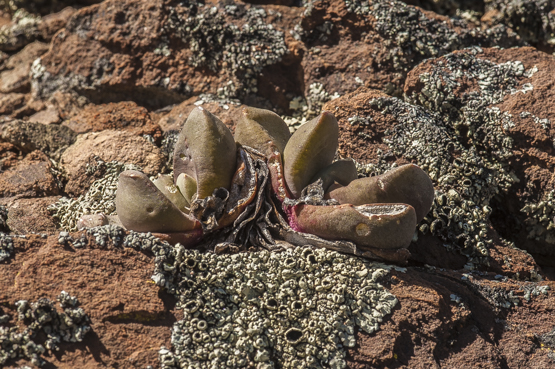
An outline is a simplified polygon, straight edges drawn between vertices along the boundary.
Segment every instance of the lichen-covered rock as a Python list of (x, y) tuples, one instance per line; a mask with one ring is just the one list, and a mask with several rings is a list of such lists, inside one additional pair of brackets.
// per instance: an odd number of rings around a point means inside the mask
[[(184, 312), (184, 318), (174, 324), (172, 331), (172, 350), (161, 348), (160, 359), (163, 368), (183, 368), (189, 365), (204, 366), (210, 363), (219, 366), (230, 361), (238, 366), (261, 365), (291, 368), (300, 365), (316, 365), (343, 368), (347, 367), (343, 347), (354, 347), (356, 343), (355, 326), (370, 334), (377, 331), (382, 318), (391, 313), (397, 302), (396, 298), (384, 289), (378, 282), (388, 272), (380, 266), (324, 249), (295, 248), (282, 253), (261, 252), (238, 254), (231, 257), (210, 255), (184, 250), (178, 245), (176, 249), (164, 252), (153, 280), (179, 297), (178, 305)], [(172, 271), (168, 273), (163, 265), (172, 265)], [(295, 352), (303, 352), (307, 355), (299, 358)]]
[[(179, 317), (172, 306), (176, 302), (167, 293), (161, 292), (157, 286), (149, 281), (153, 266), (151, 257), (143, 253), (120, 247), (124, 235), (115, 231), (104, 231), (97, 229), (90, 233), (72, 233), (73, 240), (63, 244), (58, 242), (58, 234), (44, 239), (38, 235), (28, 235), (24, 238), (14, 237), (14, 255), (0, 264), (0, 316), (7, 315), (11, 320), (0, 324), (2, 328), (18, 322), (17, 301), (27, 300), (29, 308), (43, 296), (54, 302), (61, 290), (78, 298), (80, 306), (90, 319), (89, 325), (92, 331), (85, 335), (81, 343), (66, 342), (62, 336), (58, 345), (61, 355), (46, 352), (41, 357), (59, 367), (86, 367), (99, 358), (107, 365), (116, 366), (123, 360), (137, 366), (158, 366), (158, 351), (161, 346), (170, 344), (171, 326)], [(3, 367), (22, 365), (32, 365), (29, 360), (15, 362), (10, 360)], [(100, 344), (103, 350), (93, 354), (86, 346)], [(46, 334), (41, 333), (34, 338), (45, 347)], [(76, 247), (85, 235), (84, 245), (89, 247)], [(62, 297), (61, 302), (68, 303), (73, 300)], [(51, 334), (63, 333), (52, 329)], [(21, 323), (22, 330), (26, 327)]]
[[(34, 68), (34, 91), (38, 96), (47, 97), (57, 90), (77, 89), (95, 102), (106, 102), (118, 99), (133, 100), (150, 107), (160, 107), (180, 102), (191, 95), (207, 94), (218, 95), (234, 98), (257, 92), (257, 80), (265, 66), (277, 64), (288, 50), (284, 40), (288, 37), (280, 25), (283, 15), (272, 10), (266, 11), (247, 4), (233, 5), (204, 4), (197, 2), (167, 5), (165, 1), (119, 1), (109, 0), (95, 6), (81, 9), (75, 13), (60, 36), (53, 39), (52, 48)], [(283, 9), (285, 15), (299, 12), (293, 10)]]
[(40, 34), (38, 27), (41, 22), (41, 17), (30, 13), (23, 9), (19, 9), (15, 11), (10, 24), (4, 25), (0, 27), (0, 51), (15, 51), (36, 40)]
[(352, 92), (362, 86), (400, 96), (407, 73), (425, 58), (435, 57), (473, 45), (510, 47), (522, 44), (513, 31), (502, 25), (483, 31), (462, 19), (445, 17), (408, 5), (401, 1), (373, 0), (369, 1), (351, 0), (328, 0), (311, 3), (303, 14), (302, 23), (293, 30), (296, 39), (303, 41), (306, 51), (302, 59), (304, 78), (305, 94), (308, 94), (308, 87), (318, 83), (330, 94), (337, 93), (341, 95)]
[(64, 150), (69, 146), (74, 143), (77, 137), (76, 133), (67, 127), (55, 125), (47, 125), (39, 123), (28, 122), (17, 120), (3, 125), (0, 130), (2, 140), (11, 143), (19, 148), (22, 152), (30, 152), (35, 150), (39, 150), (56, 160), (59, 160)]
[[(446, 189), (456, 183), (463, 188), (469, 181), (474, 190), (460, 192), (457, 187), (445, 192), (448, 198), (453, 198), (457, 202), (469, 197), (478, 208), (486, 206), (493, 226), (500, 236), (520, 248), (544, 255), (553, 255), (552, 245), (555, 241), (554, 225), (549, 215), (554, 209), (549, 204), (550, 194), (553, 190), (551, 165), (555, 135), (551, 123), (555, 117), (555, 112), (551, 105), (539, 102), (555, 98), (551, 85), (551, 76), (555, 68), (555, 62), (552, 57), (532, 48), (522, 48), (507, 50), (487, 49), (454, 53), (438, 60), (425, 62), (410, 74), (405, 90), (411, 101), (424, 106), (437, 116), (457, 140), (471, 149), (458, 161), (452, 162), (464, 172), (473, 173), (459, 178), (452, 173), (442, 179), (438, 171), (438, 181), (443, 182)], [(478, 180), (485, 174), (478, 168), (472, 169), (473, 161), (479, 158), (483, 170), (492, 169), (493, 178), (489, 181)], [(439, 208), (450, 205), (435, 204)], [(447, 212), (437, 210), (438, 214)]]
[(499, 24), (503, 24), (515, 30), (521, 38), (539, 48), (552, 51), (555, 43), (555, 4), (550, 0), (490, 0), (485, 2), (485, 13), (481, 20), (490, 27)]
[(136, 166), (123, 164), (116, 161), (106, 162), (97, 157), (86, 165), (85, 172), (90, 178), (85, 179), (81, 178), (82, 181), (90, 182), (87, 191), (83, 194), (75, 198), (62, 197), (58, 202), (49, 206), (48, 209), (52, 214), (53, 218), (57, 221), (61, 229), (68, 231), (74, 231), (78, 229), (80, 218), (85, 215), (93, 215), (102, 214), (106, 216), (112, 215), (116, 210), (115, 202), (118, 179), (120, 173), (128, 170), (140, 169)]

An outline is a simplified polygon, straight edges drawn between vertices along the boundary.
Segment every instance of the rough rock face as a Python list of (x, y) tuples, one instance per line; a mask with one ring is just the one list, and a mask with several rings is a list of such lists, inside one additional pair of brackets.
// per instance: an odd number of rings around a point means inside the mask
[[(46, 366), (65, 368), (184, 368), (199, 361), (242, 366), (365, 368), (463, 367), (544, 368), (555, 366), (554, 270), (555, 262), (555, 130), (553, 42), (555, 2), (547, 0), (492, 0), (478, 1), (386, 0), (257, 1), (237, 2), (154, 0), (15, 1), (0, 5), (0, 367), (14, 368), (46, 361)], [(411, 254), (407, 268), (380, 265), (324, 250), (293, 249), (281, 254), (248, 253), (218, 256), (171, 246), (150, 234), (140, 234), (112, 225), (77, 231), (81, 215), (105, 213), (93, 219), (101, 225), (114, 218), (117, 177), (123, 170), (140, 167), (148, 176), (171, 173), (173, 146), (188, 114), (200, 105), (234, 130), (242, 106), (271, 109), (281, 115), (292, 132), (325, 109), (334, 114), (339, 124), (338, 158), (355, 158), (359, 177), (379, 175), (396, 166), (414, 162), (430, 176), (435, 192), (432, 209), (419, 224), (409, 249)], [(53, 351), (54, 334), (49, 338), (33, 315), (51, 309), (58, 295), (70, 320), (88, 316), (90, 330), (59, 324), (49, 329), (74, 332), (55, 344), (61, 351)], [(81, 305), (68, 309), (74, 295)]]

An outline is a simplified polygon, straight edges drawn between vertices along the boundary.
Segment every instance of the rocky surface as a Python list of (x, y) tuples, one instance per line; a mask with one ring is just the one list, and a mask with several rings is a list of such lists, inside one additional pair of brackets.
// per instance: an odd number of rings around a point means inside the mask
[[(0, 3), (0, 365), (10, 368), (35, 365), (34, 356), (47, 360), (44, 367), (81, 368), (121, 367), (176, 367), (188, 357), (184, 335), (191, 296), (211, 296), (202, 271), (193, 273), (195, 290), (172, 271), (176, 250), (149, 235), (127, 234), (117, 227), (75, 232), (81, 214), (113, 213), (117, 176), (124, 168), (139, 167), (149, 175), (171, 172), (171, 150), (186, 116), (198, 105), (210, 111), (233, 130), (239, 109), (245, 104), (275, 110), (293, 130), (324, 109), (336, 115), (340, 127), (339, 158), (355, 158), (360, 177), (380, 174), (397, 165), (415, 162), (431, 176), (436, 192), (433, 208), (420, 224), (411, 245), (409, 265), (377, 273), (374, 288), (397, 298), (372, 334), (360, 322), (338, 330), (329, 358), (313, 353), (319, 365), (350, 368), (429, 367), (545, 368), (555, 365), (554, 279), (555, 275), (555, 188), (553, 170), (555, 162), (554, 57), (555, 2), (547, 0), (406, 1), (359, 0), (208, 2), (161, 0), (15, 1)], [(46, 333), (31, 334), (32, 319), (25, 316), (20, 299), (46, 307), (63, 291), (77, 298), (90, 326), (82, 341), (56, 343), (60, 351), (51, 351)], [(310, 345), (277, 335), (283, 351), (261, 349), (253, 330), (240, 348), (250, 353), (246, 360), (273, 361), (277, 369), (311, 362)], [(8, 357), (17, 332), (32, 343)], [(295, 329), (312, 312), (291, 321)], [(274, 279), (279, 288), (292, 288), (282, 280)], [(244, 298), (229, 294), (226, 304)], [(234, 285), (234, 275), (221, 286)], [(368, 264), (372, 272), (382, 267)], [(378, 309), (365, 301), (366, 309)]]

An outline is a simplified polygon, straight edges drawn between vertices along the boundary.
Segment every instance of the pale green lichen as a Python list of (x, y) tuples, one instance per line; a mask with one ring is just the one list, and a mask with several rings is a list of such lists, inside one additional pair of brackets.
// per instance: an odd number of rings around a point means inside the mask
[(88, 172), (91, 173), (95, 172), (97, 166), (102, 166), (105, 174), (99, 179), (93, 182), (86, 194), (80, 196), (76, 199), (63, 197), (57, 202), (49, 206), (48, 209), (59, 223), (61, 230), (72, 231), (77, 230), (77, 222), (83, 215), (96, 214), (103, 214), (108, 215), (115, 214), (116, 209), (115, 204), (115, 197), (119, 174), (126, 170), (141, 170), (137, 166), (129, 164), (125, 164), (115, 161), (109, 162), (105, 162), (97, 157), (97, 165), (88, 166)]

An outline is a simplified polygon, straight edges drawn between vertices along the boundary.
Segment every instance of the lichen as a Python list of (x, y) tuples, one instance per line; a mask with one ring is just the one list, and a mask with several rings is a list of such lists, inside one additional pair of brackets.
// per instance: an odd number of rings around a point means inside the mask
[(548, 0), (487, 0), (485, 3), (485, 11), (494, 13), (493, 24), (503, 23), (516, 31), (523, 40), (533, 43), (547, 44), (552, 46), (555, 45), (555, 15), (552, 11), (554, 6), (552, 1)]
[(317, 116), (321, 111), (324, 104), (329, 101), (341, 96), (336, 92), (331, 94), (325, 90), (323, 84), (319, 83), (312, 83), (309, 87), (306, 97), (299, 96), (292, 99), (289, 104), (289, 108), (292, 112), (292, 115), (283, 115), (282, 118), (289, 127), (291, 133), (293, 133), (302, 125)]
[[(37, 366), (41, 366), (46, 363), (42, 356), (46, 352), (60, 351), (59, 342), (81, 342), (90, 328), (89, 324), (90, 320), (86, 313), (78, 305), (78, 300), (63, 290), (57, 298), (64, 313), (59, 313), (52, 302), (46, 298), (41, 298), (36, 302), (30, 303), (24, 299), (16, 303), (18, 315), (18, 320), (26, 323), (26, 327), (21, 333), (17, 326), (10, 327), (0, 326), (0, 364), (4, 365), (11, 360), (25, 359)], [(0, 324), (8, 322), (10, 317), (5, 315)], [(46, 339), (38, 338), (39, 331)]]
[(528, 239), (532, 239), (538, 241), (544, 241), (550, 244), (555, 244), (555, 192), (553, 190), (543, 195), (543, 200), (536, 202), (528, 202), (520, 211), (527, 215), (524, 220), (528, 234)]
[(504, 47), (517, 46), (519, 42), (513, 32), (505, 26), (501, 24), (484, 31), (470, 27), (462, 19), (450, 18), (448, 22), (436, 20), (427, 16), (419, 9), (396, 0), (376, 0), (372, 1), (350, 0), (344, 0), (348, 11), (363, 16), (371, 16), (366, 18), (371, 21), (374, 28), (384, 39), (384, 46), (389, 49), (389, 56), (393, 66), (397, 70), (408, 71), (417, 63), (425, 58), (441, 56), (450, 52), (474, 45), (496, 45)]
[[(267, 15), (265, 10), (261, 8), (236, 4), (221, 8), (190, 1), (187, 11), (183, 14), (172, 8), (167, 21), (163, 26), (166, 33), (175, 35), (188, 45), (189, 49), (193, 52), (188, 61), (192, 67), (206, 67), (212, 70), (227, 73), (236, 87), (227, 91), (226, 98), (234, 98), (257, 92), (256, 79), (263, 68), (276, 63), (280, 61), (287, 51), (283, 33), (264, 21)], [(243, 25), (237, 25), (226, 19), (239, 20), (246, 20)], [(223, 64), (227, 66), (222, 69)]]
[(127, 232), (116, 226), (104, 226), (89, 229), (82, 237), (95, 237), (102, 247), (110, 242), (115, 247), (127, 247), (155, 255), (155, 267), (151, 280), (177, 298), (177, 308), (184, 311), (183, 319), (174, 323), (172, 330), (172, 347), (160, 349), (161, 368), (248, 367), (254, 365), (265, 368), (323, 367), (346, 368), (344, 347), (354, 347), (356, 343), (355, 326), (370, 334), (378, 330), (383, 318), (392, 312), (398, 300), (379, 283), (392, 267), (324, 249), (315, 249), (308, 247), (296, 247), (283, 252), (253, 252), (230, 255), (219, 255), (186, 249), (180, 244), (172, 246), (149, 233)]
[(23, 9), (17, 9), (13, 15), (11, 24), (0, 27), (0, 51), (15, 51), (34, 41), (39, 35), (38, 27), (41, 22), (41, 16), (31, 14)]
[[(407, 103), (395, 98), (379, 98), (368, 102), (373, 108), (395, 117), (398, 123), (387, 132), (383, 140), (394, 154), (416, 162), (427, 173), (434, 182), (436, 194), (432, 209), (419, 227), (421, 233), (431, 232), (444, 240), (446, 246), (457, 249), (468, 256), (468, 268), (473, 269), (477, 264), (487, 264), (488, 246), (492, 241), (488, 235), (487, 223), (492, 210), (491, 202), (494, 196), (508, 192), (512, 185), (520, 180), (509, 170), (508, 161), (512, 156), (512, 139), (504, 132), (514, 125), (509, 114), (491, 106), (502, 101), (504, 96), (510, 93), (526, 93), (519, 88), (520, 80), (533, 72), (526, 71), (521, 62), (496, 63), (481, 59), (476, 55), (482, 50), (475, 48), (442, 57), (442, 64), (419, 76), (423, 88), (406, 97)], [(475, 81), (478, 88), (456, 97), (454, 92), (463, 76), (469, 81)]]
[(103, 177), (93, 182), (86, 194), (82, 195), (75, 199), (63, 197), (57, 202), (49, 206), (48, 209), (52, 214), (53, 218), (57, 220), (62, 230), (71, 231), (77, 230), (77, 223), (80, 217), (89, 214), (101, 214), (110, 215), (115, 213), (116, 209), (114, 202), (118, 179), (119, 174), (125, 170), (138, 169), (135, 165), (119, 163), (118, 161), (106, 162), (97, 157), (96, 165), (91, 165), (87, 166), (89, 174), (95, 172), (97, 166), (102, 166), (105, 173)]
[(174, 324), (172, 331), (172, 349), (163, 348), (159, 351), (162, 368), (215, 367), (246, 367), (253, 364), (268, 368), (275, 367), (291, 368), (301, 366), (346, 368), (344, 347), (353, 347), (355, 343), (355, 325), (367, 333), (375, 332), (383, 318), (390, 313), (397, 302), (396, 298), (382, 287), (377, 281), (388, 273), (384, 266), (324, 249), (294, 248), (281, 253), (257, 252), (226, 255), (204, 254), (194, 250), (187, 250), (178, 244), (173, 248), (148, 234), (132, 232), (124, 239), (124, 246), (152, 252), (156, 255), (156, 269), (153, 280), (178, 298), (177, 308), (184, 310), (184, 318)]
[(11, 237), (6, 234), (2, 232), (0, 232), (0, 263), (6, 260), (11, 257), (14, 252), (13, 241)]

